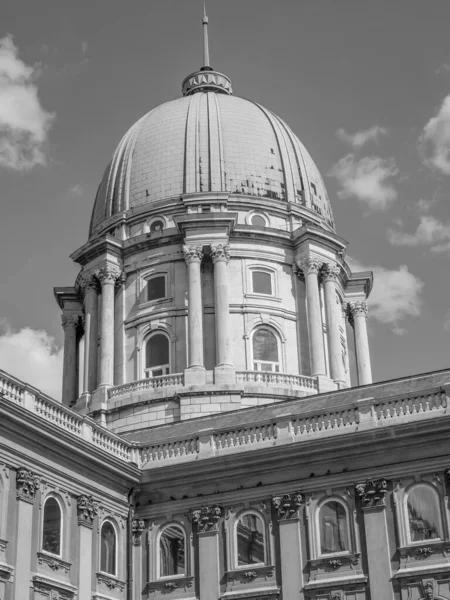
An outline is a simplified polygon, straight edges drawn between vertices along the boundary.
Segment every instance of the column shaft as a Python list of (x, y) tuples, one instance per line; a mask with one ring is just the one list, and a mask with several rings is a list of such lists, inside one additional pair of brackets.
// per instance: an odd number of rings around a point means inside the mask
[(367, 328), (367, 302), (355, 302), (350, 305), (350, 310), (353, 322), (355, 342), (355, 347), (357, 367), (358, 379), (359, 385), (364, 385), (372, 383), (372, 377), (370, 355)]
[(318, 278), (318, 274), (321, 264), (317, 259), (310, 259), (301, 262), (299, 266), (303, 271), (305, 275), (307, 302), (307, 311), (311, 358), (311, 373), (313, 376), (322, 375), (326, 375), (325, 358), (323, 334), (323, 328), (320, 299)]
[(115, 310), (115, 331), (114, 354), (114, 385), (120, 385), (125, 383), (125, 343), (124, 316), (125, 294), (125, 275), (123, 272), (118, 281), (118, 288), (116, 293)]
[(216, 358), (217, 366), (232, 366), (230, 337), (229, 316), (229, 300), (228, 277), (228, 270), (227, 265), (229, 258), (229, 247), (220, 245), (212, 248), (212, 254), (214, 262), (214, 285), (215, 307), (216, 341)]
[(342, 354), (340, 328), (340, 322), (336, 300), (336, 279), (339, 273), (340, 269), (333, 265), (325, 265), (323, 273), (323, 278), (325, 309), (327, 328), (327, 334), (329, 358), (330, 370), (330, 377), (337, 383), (344, 385), (345, 381), (344, 367), (342, 359)]
[(83, 392), (92, 392), (96, 389), (97, 385), (98, 325), (98, 302), (97, 283), (95, 279), (91, 278), (90, 282), (86, 282), (85, 289), (84, 305), (85, 309), (85, 350), (84, 381)]
[(78, 395), (78, 373), (77, 362), (78, 358), (77, 343), (77, 327), (79, 320), (79, 315), (63, 315), (62, 319), (62, 323), (64, 330), (64, 346), (63, 369), (62, 396), (62, 402), (67, 406), (71, 406), (76, 402)]
[(201, 273), (200, 269), (202, 256), (201, 249), (191, 246), (183, 248), (188, 268), (188, 367), (204, 368), (203, 331), (203, 313), (201, 289)]
[(100, 363), (99, 367), (100, 377), (100, 386), (112, 386), (114, 381), (114, 302), (115, 284), (120, 272), (113, 269), (105, 268), (98, 271), (98, 277), (102, 286), (101, 305), (100, 334), (101, 338), (100, 343)]

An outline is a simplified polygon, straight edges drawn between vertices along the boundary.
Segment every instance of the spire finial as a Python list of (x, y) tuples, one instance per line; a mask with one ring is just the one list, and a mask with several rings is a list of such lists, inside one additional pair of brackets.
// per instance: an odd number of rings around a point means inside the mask
[(202, 21), (203, 25), (203, 68), (210, 69), (209, 45), (208, 36), (208, 18), (206, 12), (206, 1), (204, 1), (204, 9)]

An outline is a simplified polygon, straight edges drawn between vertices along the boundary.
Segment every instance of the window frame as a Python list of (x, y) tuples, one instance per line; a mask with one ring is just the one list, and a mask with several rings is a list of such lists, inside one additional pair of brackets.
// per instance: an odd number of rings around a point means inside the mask
[[(155, 215), (155, 216), (148, 219), (145, 224), (146, 233), (150, 234), (161, 233), (166, 229), (167, 229), (167, 220), (161, 215)], [(161, 221), (163, 225), (163, 229), (161, 231), (157, 231), (153, 232), (151, 230), (152, 225), (156, 222), (159, 222), (157, 221)]]
[[(168, 276), (167, 272), (155, 272), (148, 276), (144, 280), (145, 282), (144, 286), (145, 292), (145, 297), (144, 304), (152, 305), (168, 300)], [(164, 276), (164, 296), (159, 298), (152, 299), (148, 299), (148, 287), (152, 279), (159, 278)]]
[[(142, 353), (143, 357), (142, 364), (142, 371), (144, 379), (149, 379), (162, 376), (172, 374), (172, 359), (171, 338), (165, 330), (160, 328), (151, 330), (144, 338), (142, 345)], [(147, 346), (153, 336), (161, 334), (167, 339), (168, 345), (168, 352), (169, 364), (159, 365), (155, 367), (149, 367), (148, 369), (146, 365), (147, 361)], [(160, 375), (152, 375), (151, 377), (147, 375), (147, 371), (153, 370), (159, 367), (163, 368), (167, 367), (167, 372)]]
[[(405, 529), (405, 540), (407, 546), (418, 546), (426, 544), (441, 543), (447, 538), (445, 524), (445, 515), (442, 504), (442, 500), (438, 490), (430, 483), (426, 481), (417, 481), (405, 488), (402, 504), (402, 510)], [(429, 489), (431, 493), (435, 495), (436, 504), (439, 511), (441, 531), (441, 536), (439, 537), (429, 539), (413, 541), (411, 538), (411, 533), (408, 510), (408, 498), (411, 492), (418, 487), (424, 487)]]
[[(250, 339), (250, 343), (251, 361), (252, 371), (258, 371), (262, 373), (283, 373), (283, 356), (281, 342), (281, 338), (277, 330), (269, 325), (262, 323), (255, 326), (251, 333)], [(254, 356), (254, 336), (261, 330), (268, 330), (275, 337), (277, 344), (278, 359), (278, 363), (271, 361), (266, 361), (256, 360)], [(274, 365), (278, 364), (279, 369), (264, 370), (260, 368), (255, 368), (255, 363), (266, 364), (270, 364)]]
[[(184, 527), (178, 522), (169, 522), (162, 525), (156, 538), (156, 575), (157, 580), (163, 580), (189, 577), (190, 571), (188, 550), (187, 535)], [(161, 538), (165, 530), (170, 527), (177, 528), (182, 533), (184, 540), (184, 573), (182, 573), (171, 575), (161, 575)]]
[[(316, 546), (317, 556), (320, 558), (325, 558), (339, 556), (344, 556), (352, 553), (352, 534), (350, 522), (350, 512), (348, 506), (341, 498), (334, 496), (323, 499), (318, 505), (316, 509), (316, 517), (315, 521), (317, 536), (317, 542)], [(346, 528), (348, 549), (334, 552), (324, 553), (322, 552), (321, 543), (322, 534), (321, 527), (321, 511), (325, 504), (335, 503), (339, 504), (344, 508), (346, 519)]]
[[(267, 545), (267, 541), (266, 522), (262, 515), (254, 509), (247, 509), (237, 514), (233, 526), (233, 551), (234, 558), (233, 565), (233, 569), (250, 569), (254, 567), (258, 567), (267, 566), (269, 556)], [(243, 565), (239, 565), (238, 535), (238, 526), (241, 519), (248, 515), (252, 515), (259, 519), (262, 525), (263, 537), (263, 541), (264, 561), (257, 563), (248, 563)]]
[[(55, 494), (51, 493), (45, 497), (45, 499), (42, 504), (42, 514), (40, 531), (41, 535), (40, 546), (40, 551), (47, 556), (54, 557), (61, 559), (63, 558), (64, 548), (64, 515), (63, 504), (59, 498)], [(44, 531), (45, 509), (46, 503), (51, 499), (56, 501), (58, 505), (60, 512), (60, 553), (58, 554), (50, 552), (43, 547), (44, 541)]]
[[(103, 575), (117, 579), (120, 576), (118, 575), (119, 569), (119, 535), (118, 528), (115, 523), (111, 518), (106, 517), (102, 522), (100, 527), (99, 534), (99, 572)], [(110, 573), (102, 570), (102, 532), (103, 528), (107, 523), (111, 525), (114, 532), (115, 538), (115, 548), (114, 573)]]
[(260, 227), (262, 226), (255, 225), (252, 223), (252, 219), (254, 216), (258, 216), (262, 217), (265, 221), (265, 226), (263, 227), (270, 227), (270, 219), (268, 214), (260, 210), (250, 210), (246, 215), (246, 224), (255, 227)]

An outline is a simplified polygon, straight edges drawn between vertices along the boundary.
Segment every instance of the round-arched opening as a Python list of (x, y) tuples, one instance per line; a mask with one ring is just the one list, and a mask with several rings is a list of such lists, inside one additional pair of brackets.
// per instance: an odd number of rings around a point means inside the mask
[(438, 495), (430, 486), (420, 484), (413, 487), (407, 494), (407, 513), (410, 542), (417, 542), (442, 538), (443, 530), (442, 523), (442, 519)]
[(340, 502), (335, 501), (325, 502), (320, 509), (319, 516), (320, 542), (320, 550), (321, 554), (328, 554), (349, 551), (349, 540), (347, 514), (345, 508)]
[(244, 515), (238, 520), (236, 528), (237, 560), (238, 566), (257, 564), (265, 564), (264, 529), (264, 525), (262, 519), (257, 514), (249, 513)]
[(279, 343), (275, 334), (268, 328), (263, 327), (259, 327), (254, 333), (252, 337), (253, 365), (253, 370), (279, 372), (280, 370)]
[(155, 377), (165, 375), (170, 372), (170, 362), (169, 339), (164, 333), (155, 333), (147, 340), (145, 348), (146, 359), (145, 366), (145, 373), (146, 377)]
[(56, 498), (50, 497), (45, 501), (43, 513), (43, 524), (42, 547), (43, 551), (59, 556), (61, 555), (62, 520), (62, 514), (60, 506)]
[(117, 545), (116, 532), (111, 522), (107, 521), (103, 523), (101, 530), (100, 568), (102, 572), (116, 576), (116, 561)]
[(164, 528), (161, 534), (159, 546), (160, 552), (160, 577), (167, 577), (177, 575), (184, 575), (186, 571), (186, 560), (185, 537), (184, 533), (181, 528), (175, 525), (171, 525)]

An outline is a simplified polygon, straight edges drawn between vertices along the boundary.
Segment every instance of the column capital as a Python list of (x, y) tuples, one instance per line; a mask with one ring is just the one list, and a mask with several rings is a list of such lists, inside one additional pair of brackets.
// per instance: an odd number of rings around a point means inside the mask
[(314, 256), (308, 256), (296, 261), (297, 268), (302, 271), (304, 276), (308, 274), (318, 274), (323, 264), (323, 260), (318, 257)]
[(81, 290), (82, 290), (84, 294), (88, 293), (90, 291), (94, 291), (98, 293), (99, 289), (99, 282), (95, 274), (91, 273), (83, 276), (79, 280), (79, 286)]
[(387, 492), (387, 481), (383, 478), (376, 480), (369, 479), (364, 483), (357, 484), (355, 487), (356, 492), (362, 499), (363, 509), (366, 509), (380, 507), (386, 507), (385, 496)]
[(35, 497), (40, 485), (40, 478), (32, 471), (24, 467), (18, 469), (16, 477), (16, 485), (17, 499), (25, 501), (30, 503), (34, 503)]
[(85, 495), (81, 495), (77, 497), (77, 509), (78, 525), (87, 527), (93, 529), (93, 524), (94, 518), (98, 513), (98, 503), (94, 500), (92, 496)]
[(115, 284), (122, 272), (119, 268), (115, 267), (107, 266), (99, 269), (95, 271), (95, 275), (99, 281), (102, 287), (106, 284)]
[(211, 246), (211, 256), (214, 263), (221, 261), (229, 262), (230, 258), (230, 246), (228, 245), (219, 244), (216, 246)]
[(303, 502), (303, 496), (298, 492), (287, 494), (277, 496), (272, 497), (272, 503), (278, 515), (278, 520), (283, 520), (298, 519), (300, 515), (299, 512)]
[(337, 278), (338, 278), (341, 271), (341, 267), (334, 263), (323, 263), (321, 271), (321, 278), (322, 282), (331, 281), (336, 282)]
[(124, 289), (127, 277), (127, 274), (122, 269), (119, 274), (116, 280), (116, 287), (119, 291), (120, 290)]
[(63, 314), (61, 318), (62, 326), (65, 332), (66, 331), (71, 328), (75, 329), (79, 326), (82, 325), (82, 319), (83, 315), (79, 314)]
[(351, 325), (355, 318), (359, 317), (367, 319), (368, 313), (368, 305), (366, 301), (357, 301), (353, 302), (348, 302), (347, 308), (348, 318)]
[(218, 532), (219, 522), (222, 515), (222, 509), (217, 505), (210, 506), (204, 506), (200, 509), (192, 511), (192, 522), (197, 524), (198, 533)]
[(203, 258), (202, 248), (201, 246), (189, 245), (190, 246), (185, 245), (183, 248), (183, 252), (186, 263), (189, 264), (193, 262), (201, 262)]
[(133, 545), (136, 546), (140, 546), (142, 541), (142, 536), (145, 529), (145, 521), (141, 519), (133, 519), (132, 524), (132, 531)]

